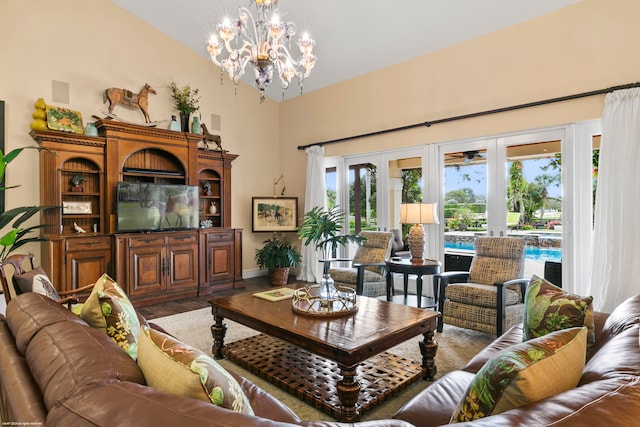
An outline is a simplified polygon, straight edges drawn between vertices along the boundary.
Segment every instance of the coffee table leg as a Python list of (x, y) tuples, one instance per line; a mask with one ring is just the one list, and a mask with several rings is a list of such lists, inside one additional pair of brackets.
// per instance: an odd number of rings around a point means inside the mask
[(337, 390), (341, 408), (340, 421), (347, 422), (355, 422), (359, 420), (359, 414), (356, 407), (360, 391), (360, 386), (356, 379), (356, 372), (357, 366), (346, 366), (339, 363), (339, 366), (342, 378), (337, 384)]
[(434, 330), (429, 330), (423, 334), (424, 340), (419, 342), (419, 345), (422, 356), (423, 379), (429, 381), (433, 381), (437, 372), (437, 368), (435, 362), (435, 358), (438, 346), (437, 342), (433, 339), (434, 335)]
[(227, 327), (223, 322), (224, 318), (220, 316), (214, 315), (214, 323), (211, 327), (211, 331), (213, 339), (212, 353), (216, 359), (222, 359), (225, 357), (223, 352), (224, 342), (224, 338), (226, 333)]

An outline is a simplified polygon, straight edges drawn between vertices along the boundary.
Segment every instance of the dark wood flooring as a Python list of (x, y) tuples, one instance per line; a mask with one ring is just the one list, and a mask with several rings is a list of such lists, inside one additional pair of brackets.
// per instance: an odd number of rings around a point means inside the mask
[(208, 295), (197, 297), (192, 297), (179, 300), (136, 308), (136, 310), (148, 320), (203, 308), (210, 307), (208, 301), (214, 296), (222, 296), (233, 295), (238, 293), (255, 292), (268, 289), (272, 287), (268, 276), (261, 276), (255, 278), (245, 279), (241, 282), (236, 284), (236, 288), (219, 292), (214, 295)]

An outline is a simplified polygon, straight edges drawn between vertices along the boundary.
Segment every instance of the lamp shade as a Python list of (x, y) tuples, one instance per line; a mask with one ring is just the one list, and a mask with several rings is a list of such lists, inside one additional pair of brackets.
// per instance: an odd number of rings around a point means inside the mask
[(401, 204), (400, 223), (405, 224), (439, 224), (437, 213), (437, 203), (412, 203), (410, 204)]

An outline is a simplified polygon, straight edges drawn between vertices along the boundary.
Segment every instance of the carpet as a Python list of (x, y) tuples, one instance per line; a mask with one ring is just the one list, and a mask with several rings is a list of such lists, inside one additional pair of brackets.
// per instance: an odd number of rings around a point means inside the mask
[[(435, 333), (435, 340), (440, 344), (436, 355), (437, 379), (448, 372), (461, 368), (476, 354), (495, 338), (490, 335), (445, 324), (444, 333)], [(186, 343), (210, 355), (213, 342), (210, 330), (213, 320), (210, 308), (205, 308), (185, 313), (155, 319), (151, 321)], [(274, 396), (288, 406), (304, 421), (316, 420), (335, 421), (331, 416), (317, 409), (230, 361), (225, 359), (218, 361), (222, 366), (247, 378)], [(395, 397), (366, 413), (362, 417), (362, 421), (390, 418), (402, 405), (428, 386), (430, 382), (420, 380), (402, 391)], [(416, 337), (388, 350), (390, 353), (418, 361), (422, 359), (417, 342), (421, 337)], [(258, 332), (230, 320), (225, 320), (227, 327), (225, 342), (230, 342), (258, 334)]]

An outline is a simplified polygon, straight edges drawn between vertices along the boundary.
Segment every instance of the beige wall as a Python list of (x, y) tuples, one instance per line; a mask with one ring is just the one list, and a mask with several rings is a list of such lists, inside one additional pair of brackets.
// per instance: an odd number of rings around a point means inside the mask
[[(286, 101), (281, 108), (281, 156), (297, 160), (282, 164), (287, 176), (301, 177), (292, 181), (291, 191), (304, 194), (305, 153), (297, 150), (297, 146), (433, 120), (599, 89), (640, 80), (640, 57), (634, 53), (635, 40), (640, 39), (640, 28), (635, 20), (640, 14), (640, 2), (636, 0), (585, 0), (575, 5), (517, 26), (500, 31), (339, 84)], [(604, 95), (584, 99), (394, 133), (325, 146), (327, 156), (345, 155), (461, 139), (567, 123), (596, 118), (601, 115)]]
[[(200, 88), (202, 95), (201, 108), (205, 121), (212, 113), (222, 115), (224, 148), (241, 156), (233, 163), (233, 226), (244, 229), (243, 269), (255, 270), (254, 252), (267, 235), (251, 233), (251, 196), (273, 194), (273, 179), (285, 173), (288, 196), (298, 196), (303, 207), (307, 156), (296, 146), (352, 135), (613, 86), (640, 80), (640, 60), (633, 47), (640, 34), (635, 18), (640, 15), (640, 3), (636, 0), (586, 0), (558, 12), (315, 92), (278, 104), (268, 101), (260, 105), (256, 91), (241, 83), (236, 94), (227, 77), (220, 87), (219, 72), (206, 58), (197, 55), (106, 0), (59, 0), (54, 3), (44, 0), (1, 0), (0, 5), (0, 32), (2, 63), (0, 70), (0, 99), (6, 100), (8, 149), (35, 144), (28, 135), (33, 103), (39, 96), (51, 103), (51, 80), (70, 83), (70, 105), (54, 104), (82, 111), (85, 120), (102, 109), (102, 89), (114, 86), (137, 90), (147, 81), (159, 92), (149, 100), (152, 120), (167, 121), (174, 112), (166, 85), (170, 80)], [(579, 100), (326, 146), (327, 157), (432, 143), (574, 122), (601, 116), (603, 95)], [(8, 206), (38, 203), (37, 155), (25, 152), (8, 170), (8, 185), (22, 184), (22, 190), (8, 191)], [(139, 121), (140, 114), (119, 109), (117, 114)]]
[[(255, 248), (265, 237), (251, 234), (251, 195), (272, 195), (273, 190), (272, 179), (281, 175), (280, 159), (278, 155), (279, 125), (279, 106), (270, 100), (260, 105), (257, 92), (241, 83), (235, 96), (233, 84), (226, 77), (221, 87), (219, 70), (209, 60), (192, 52), (107, 0), (60, 0), (53, 2), (46, 0), (3, 0), (0, 4), (0, 32), (2, 64), (0, 68), (0, 98), (6, 101), (6, 149), (36, 144), (28, 134), (34, 103), (39, 96), (52, 104), (80, 111), (85, 122), (104, 109), (102, 91), (109, 87), (120, 87), (137, 91), (147, 82), (157, 90), (157, 95), (149, 95), (149, 112), (152, 120), (158, 121), (160, 127), (166, 127), (172, 114), (176, 114), (167, 86), (172, 79), (180, 85), (189, 84), (201, 90), (201, 110), (205, 124), (212, 113), (222, 116), (222, 147), (239, 156), (232, 166), (233, 198), (232, 226), (244, 229), (244, 268), (255, 268), (254, 256)], [(7, 192), (7, 205), (14, 206), (37, 204), (39, 199), (39, 183), (37, 153), (25, 151), (7, 170), (7, 184), (23, 186)], [(70, 83), (70, 101), (68, 105), (52, 102), (52, 80)], [(124, 118), (136, 121), (144, 121), (141, 112), (118, 106), (113, 112)], [(203, 33), (203, 45), (209, 35)], [(39, 254), (39, 247), (29, 248)]]

